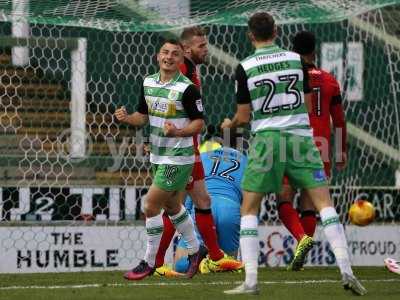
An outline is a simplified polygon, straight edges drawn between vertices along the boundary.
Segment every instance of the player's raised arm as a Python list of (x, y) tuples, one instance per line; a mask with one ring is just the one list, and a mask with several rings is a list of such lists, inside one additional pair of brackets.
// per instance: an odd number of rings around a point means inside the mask
[(191, 121), (187, 126), (181, 129), (178, 129), (172, 122), (166, 121), (164, 127), (164, 134), (169, 137), (188, 137), (201, 133), (201, 132), (204, 127), (204, 120), (200, 119), (196, 119), (196, 120)]
[(139, 112), (135, 112), (131, 114), (127, 114), (125, 107), (120, 107), (115, 111), (114, 115), (118, 121), (134, 126), (142, 126), (147, 123), (148, 120), (148, 116)]

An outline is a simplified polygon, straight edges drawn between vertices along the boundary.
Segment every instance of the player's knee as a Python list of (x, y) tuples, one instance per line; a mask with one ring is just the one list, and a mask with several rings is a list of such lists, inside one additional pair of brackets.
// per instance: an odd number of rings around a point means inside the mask
[(150, 218), (156, 216), (161, 213), (161, 207), (156, 203), (158, 202), (153, 201), (152, 202), (150, 198), (147, 198), (143, 205), (143, 213), (145, 214), (146, 218)]
[(306, 192), (303, 190), (301, 193), (299, 205), (300, 205), (300, 210), (303, 211), (315, 211), (316, 209), (311, 200), (308, 196)]
[(250, 215), (258, 215), (258, 213), (260, 206), (259, 204), (253, 201), (249, 202), (243, 201), (243, 202), (241, 206), (241, 216)]
[(204, 180), (199, 180), (194, 182), (193, 188), (189, 192), (188, 190), (190, 197), (191, 197), (196, 208), (203, 209), (209, 209), (211, 206), (211, 198), (207, 191), (206, 186), (205, 188)]
[(168, 215), (172, 216), (178, 214), (180, 211), (182, 207), (182, 204), (178, 203), (168, 203), (168, 204), (164, 206), (164, 208)]
[(292, 201), (290, 199), (278, 197), (277, 198), (276, 202), (277, 201), (276, 205), (277, 203), (277, 207), (281, 206), (282, 204), (287, 203), (292, 204)]
[(163, 207), (167, 213), (167, 214), (171, 216), (179, 213), (183, 205), (178, 193), (173, 193), (169, 199), (165, 199), (165, 200), (163, 203)]
[(316, 188), (310, 189), (306, 191), (307, 196), (309, 197), (313, 205), (316, 209), (317, 211), (321, 211), (324, 208), (333, 206), (333, 204), (331, 200), (329, 192), (328, 187), (318, 187)]
[(203, 209), (209, 209), (211, 206), (211, 199), (207, 192), (205, 193), (200, 196), (201, 197), (192, 198), (196, 208)]
[(206, 194), (202, 197), (202, 203), (203, 209), (207, 209), (211, 207), (211, 198), (208, 193), (204, 193)]
[(161, 213), (161, 209), (159, 207), (152, 205), (148, 203), (146, 203), (145, 202), (143, 211), (147, 219), (148, 218), (154, 217)]
[(284, 202), (286, 202), (293, 203), (294, 195), (294, 194), (293, 190), (289, 189), (284, 189), (278, 194), (277, 195), (277, 203), (278, 205)]
[(241, 207), (241, 216), (250, 215), (258, 216), (259, 211), (264, 194), (264, 193), (245, 191), (243, 191), (243, 199)]
[(303, 201), (303, 199), (301, 199), (300, 204), (300, 210), (303, 211), (314, 211), (316, 210), (314, 205), (313, 205), (311, 201)]
[(250, 206), (250, 205), (246, 206), (242, 206), (241, 209), (241, 215), (244, 216), (249, 215), (253, 215), (257, 216), (258, 215), (259, 207), (254, 205)]

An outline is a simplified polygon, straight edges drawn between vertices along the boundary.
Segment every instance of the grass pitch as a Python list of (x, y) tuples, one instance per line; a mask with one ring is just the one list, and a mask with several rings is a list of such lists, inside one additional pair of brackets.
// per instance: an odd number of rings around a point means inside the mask
[[(122, 277), (123, 272), (93, 272), (71, 273), (0, 275), (0, 300), (21, 299), (25, 300), (38, 299), (54, 299), (61, 300), (72, 299), (77, 300), (86, 299), (90, 300), (115, 299), (188, 299), (208, 299), (261, 299), (288, 300), (293, 299), (297, 300), (332, 299), (336, 300), (358, 298), (342, 288), (340, 280), (340, 275), (337, 268), (308, 268), (304, 271), (298, 272), (290, 272), (280, 268), (272, 269), (261, 268), (259, 274), (260, 296), (229, 296), (223, 294), (223, 290), (232, 288), (244, 278), (244, 274), (223, 273), (219, 274), (198, 275), (191, 279), (175, 279), (156, 277), (151, 277), (139, 282), (126, 282)], [(400, 276), (390, 273), (382, 267), (362, 267), (354, 269), (356, 274), (368, 290), (368, 294), (360, 299), (377, 299), (381, 300), (392, 299), (400, 299)]]

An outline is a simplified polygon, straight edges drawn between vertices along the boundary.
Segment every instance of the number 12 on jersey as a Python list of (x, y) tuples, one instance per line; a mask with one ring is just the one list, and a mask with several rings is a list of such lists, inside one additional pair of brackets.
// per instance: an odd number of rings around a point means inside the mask
[(229, 159), (231, 165), (223, 170), (219, 170), (220, 168), (221, 161), (221, 157), (212, 156), (211, 158), (214, 162), (210, 172), (211, 177), (212, 176), (218, 176), (222, 177), (231, 181), (235, 181), (234, 177), (230, 175), (229, 174), (239, 169), (240, 167), (240, 162), (237, 160), (233, 159)]

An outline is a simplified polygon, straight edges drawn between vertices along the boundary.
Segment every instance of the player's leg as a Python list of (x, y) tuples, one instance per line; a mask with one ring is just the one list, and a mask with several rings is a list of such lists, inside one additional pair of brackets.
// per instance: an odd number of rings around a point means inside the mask
[(300, 220), (304, 230), (305, 234), (311, 237), (314, 235), (317, 223), (316, 210), (312, 202), (302, 190), (300, 200), (300, 209), (301, 213)]
[(284, 181), (283, 183), (282, 190), (277, 196), (277, 207), (280, 220), (298, 242), (303, 238), (305, 234), (305, 230), (304, 230), (300, 220), (298, 212), (293, 206), (293, 201), (295, 194), (295, 190), (291, 187), (287, 177), (284, 177)]
[(218, 243), (216, 231), (211, 209), (211, 199), (206, 189), (204, 179), (193, 181), (193, 188), (187, 191), (191, 198), (194, 204), (195, 208), (195, 218), (197, 227), (200, 234), (204, 241), (205, 246), (208, 248), (210, 258), (216, 261), (224, 257), (224, 253), (222, 252)]
[(246, 167), (241, 185), (243, 190), (243, 200), (241, 208), (240, 246), (242, 258), (245, 268), (245, 282), (234, 289), (225, 291), (226, 294), (258, 294), (259, 292), (257, 285), (259, 247), (258, 228), (258, 214), (262, 198), (265, 193), (272, 192), (279, 192), (282, 186), (282, 182), (285, 166), (285, 162), (281, 160), (280, 153), (280, 133), (272, 131), (257, 133), (250, 143), (250, 147), (248, 162)]
[[(205, 215), (207, 215), (208, 210), (210, 207), (211, 200), (204, 186), (204, 171), (201, 162), (200, 157), (196, 155), (196, 160), (188, 183), (186, 189), (188, 192), (194, 190), (196, 181), (203, 180), (202, 184), (196, 184), (196, 191), (192, 193), (196, 199), (193, 200), (196, 206), (201, 212), (205, 212)], [(166, 252), (170, 244), (175, 233), (175, 228), (171, 221), (165, 212), (162, 217), (163, 219), (164, 231), (161, 239), (160, 246), (157, 253), (156, 260), (156, 266), (159, 267), (163, 265)], [(210, 222), (209, 218), (204, 215), (204, 219), (207, 219), (204, 225), (206, 231), (210, 230), (212, 236), (212, 231), (213, 225), (208, 226), (212, 228), (208, 230), (207, 221)], [(214, 258), (215, 256), (224, 257), (218, 252), (219, 246), (216, 251), (212, 252)], [(210, 238), (211, 244), (214, 239)], [(199, 228), (200, 232), (204, 228)], [(212, 244), (208, 245), (212, 248)], [(193, 199), (193, 195), (191, 195), (192, 199)], [(207, 236), (211, 236), (206, 234), (205, 234)], [(198, 214), (196, 211), (196, 215)], [(211, 218), (212, 221), (212, 215)]]
[(175, 228), (166, 211), (164, 211), (160, 217), (161, 218), (162, 218), (164, 229), (160, 242), (160, 245), (157, 252), (156, 259), (155, 263), (157, 268), (163, 266), (164, 262), (164, 258), (167, 250), (175, 234)]
[(208, 254), (210, 258), (214, 263), (214, 264), (219, 270), (223, 270), (225, 266), (229, 268), (225, 271), (230, 271), (232, 266), (236, 266), (236, 270), (242, 268), (242, 264), (238, 261), (226, 255), (221, 249), (219, 244), (211, 208), (211, 199), (206, 188), (204, 178), (204, 170), (200, 158), (196, 162), (192, 174), (192, 182), (188, 185), (186, 189), (194, 204), (195, 208), (195, 219), (197, 228), (208, 250)]
[(192, 181), (188, 184), (186, 189), (194, 204), (195, 208), (195, 219), (198, 230), (204, 241), (205, 245), (208, 249), (211, 259), (216, 260), (223, 258), (224, 254), (221, 250), (218, 244), (214, 221), (211, 209), (211, 198), (206, 188), (204, 179), (205, 177), (204, 170), (199, 156), (195, 163), (192, 174)]
[(241, 271), (243, 268), (243, 264), (235, 259), (237, 256), (239, 246), (240, 228), (240, 202), (221, 196), (217, 196), (212, 198), (212, 211), (218, 237), (218, 242), (225, 254), (233, 259), (226, 259), (223, 261), (217, 263), (208, 258), (203, 260), (200, 266), (201, 273), (231, 271)]
[[(317, 223), (316, 209), (311, 201), (306, 195), (302, 195), (301, 206), (301, 221), (307, 235), (312, 236), (314, 235)], [(331, 165), (328, 154), (327, 158), (320, 149), (321, 157), (323, 160), (324, 169), (328, 182), (330, 182), (331, 174)], [(304, 202), (303, 200), (304, 197)]]
[(339, 221), (339, 217), (334, 207), (330, 198), (329, 191), (327, 186), (312, 187), (306, 188), (304, 192), (313, 203), (317, 210), (319, 211), (324, 232), (330, 243), (336, 258), (339, 267), (343, 273), (348, 273), (352, 274), (348, 253), (348, 249), (343, 227)]
[(351, 266), (348, 248), (343, 226), (339, 221), (339, 217), (331, 201), (328, 186), (318, 187), (306, 189), (306, 193), (313, 203), (316, 208), (319, 212), (323, 228), (325, 235), (329, 242), (336, 259), (336, 261), (342, 275), (343, 288), (352, 290), (356, 294), (362, 295), (366, 294), (366, 290), (358, 281), (353, 274)]
[(145, 213), (146, 217), (146, 229), (148, 237), (147, 250), (146, 248), (145, 260), (141, 262), (139, 266), (126, 274), (125, 278), (133, 280), (141, 279), (151, 274), (155, 267), (155, 259), (160, 242), (163, 229), (163, 223), (160, 217), (161, 207), (163, 206), (170, 218), (173, 224), (186, 240), (189, 245), (188, 250), (190, 254), (191, 264), (194, 266), (188, 271), (188, 276), (192, 277), (195, 273), (193, 269), (197, 271), (197, 267), (200, 262), (198, 253), (199, 251), (199, 243), (195, 235), (193, 223), (187, 212), (181, 203), (184, 196), (183, 191), (192, 170), (192, 165), (174, 166), (176, 165), (158, 165), (154, 167), (154, 178), (153, 183), (146, 197)]
[[(301, 192), (300, 207), (301, 215), (300, 220), (306, 234), (311, 237), (314, 235), (317, 223), (316, 209), (312, 202), (303, 191)], [(324, 155), (320, 148), (321, 157), (323, 160), (324, 170), (328, 181), (330, 180), (331, 168), (331, 164), (329, 159), (329, 155)]]
[(159, 247), (156, 256), (155, 264), (158, 269), (164, 265), (164, 260), (166, 252), (168, 249), (175, 234), (176, 229), (173, 223), (168, 215), (167, 211), (165, 210), (161, 216), (163, 221), (164, 229), (161, 239)]
[[(285, 167), (285, 175), (282, 189), (278, 196), (278, 211), (283, 223), (296, 239), (298, 242), (293, 259), (289, 265), (288, 270), (298, 271), (302, 269), (308, 253), (312, 248), (314, 244), (312, 237), (306, 235), (301, 223), (298, 212), (293, 207), (293, 200), (295, 193), (296, 185), (293, 185), (291, 180), (292, 178), (291, 174), (292, 170), (298, 168), (297, 164), (292, 162), (297, 162), (297, 156), (299, 156), (298, 149), (293, 147), (293, 142), (297, 142), (297, 136), (286, 133), (282, 133), (280, 139), (280, 143), (286, 147), (282, 147), (280, 155), (282, 155), (286, 162)], [(293, 141), (293, 137), (295, 137), (296, 141)]]
[(258, 269), (259, 242), (258, 231), (258, 214), (262, 198), (264, 194), (262, 193), (243, 191), (243, 201), (241, 211), (240, 244), (242, 260), (245, 266), (245, 282), (232, 290), (224, 291), (228, 294), (258, 294), (259, 292), (257, 285)]
[(354, 292), (361, 295), (366, 293), (366, 291), (354, 276), (351, 268), (346, 238), (344, 232), (343, 226), (339, 221), (339, 217), (334, 207), (330, 198), (327, 180), (325, 174), (319, 152), (311, 138), (306, 138), (292, 137), (289, 144), (291, 152), (298, 151), (297, 156), (292, 155), (290, 160), (288, 160), (288, 166), (287, 171), (290, 182), (296, 187), (304, 189), (305, 193), (310, 199), (320, 215), (325, 234), (335, 255), (337, 263), (341, 271), (344, 287), (350, 289)]
[[(159, 249), (158, 250), (156, 258), (156, 266), (161, 267), (164, 263), (164, 258), (167, 250), (172, 240), (175, 233), (175, 228), (173, 224), (168, 216), (166, 212), (162, 216), (163, 220), (164, 230), (161, 240)], [(186, 191), (193, 190), (195, 181), (200, 179), (204, 179), (204, 171), (201, 162), (200, 157), (196, 155), (196, 160), (193, 166), (192, 172), (190, 177), (186, 186)], [(198, 197), (197, 201), (200, 208), (210, 208), (210, 201), (207, 191), (206, 194)]]
[(194, 225), (193, 221), (188, 212), (182, 204), (186, 193), (185, 191), (179, 191), (176, 198), (169, 201), (167, 201), (165, 208), (173, 224), (177, 231), (187, 243), (189, 265), (187, 273), (186, 273), (189, 278), (193, 277), (198, 271), (198, 267), (200, 263), (202, 258), (200, 248), (200, 244), (196, 236)]
[(124, 274), (124, 278), (131, 280), (139, 280), (153, 273), (155, 268), (155, 258), (163, 230), (163, 224), (160, 215), (161, 209), (164, 205), (165, 199), (174, 197), (176, 193), (175, 191), (166, 191), (153, 184), (152, 184), (146, 196), (144, 211), (146, 217), (145, 228), (146, 226), (147, 239), (146, 250), (144, 258), (137, 267)]
[[(282, 222), (289, 231), (296, 239), (298, 243), (297, 244), (293, 259), (288, 266), (286, 270), (297, 271), (302, 270), (308, 253), (314, 245), (314, 241), (310, 235), (306, 234), (300, 219), (298, 211), (293, 207), (293, 203), (288, 201), (278, 201), (278, 210), (280, 218)], [(283, 186), (282, 191), (278, 197), (278, 199), (286, 199), (284, 200), (294, 199), (295, 192), (293, 188), (287, 184)]]

